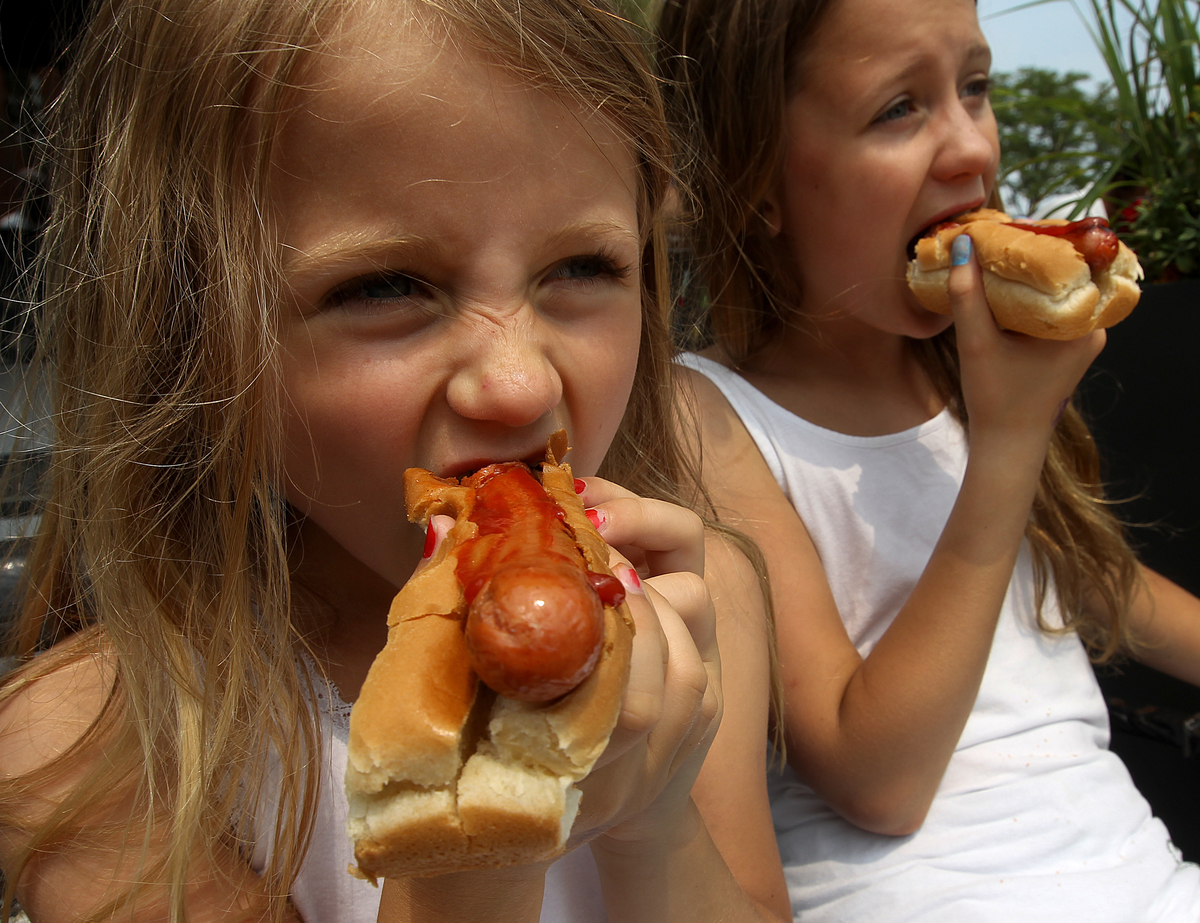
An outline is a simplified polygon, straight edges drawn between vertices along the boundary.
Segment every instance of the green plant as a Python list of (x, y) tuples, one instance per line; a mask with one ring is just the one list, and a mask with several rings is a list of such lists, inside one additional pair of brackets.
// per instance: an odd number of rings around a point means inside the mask
[(1121, 148), (1093, 190), (1078, 206), (1081, 211), (1098, 195), (1103, 195), (1119, 228), (1140, 259), (1151, 282), (1181, 277), (1200, 277), (1200, 84), (1200, 0), (1090, 0), (1094, 19), (1093, 34), (1108, 69), (1113, 88)]
[(1001, 145), (1000, 183), (1006, 205), (1016, 214), (1034, 214), (1046, 200), (1062, 200), (1091, 188), (1096, 172), (1108, 166), (1119, 145), (1114, 130), (1115, 118), (1112, 91), (1106, 86), (1094, 90), (1085, 85), (1089, 75), (1079, 72), (1059, 73), (1051, 70), (1026, 67), (1014, 73), (993, 73), (991, 79), (991, 103), (998, 123)]

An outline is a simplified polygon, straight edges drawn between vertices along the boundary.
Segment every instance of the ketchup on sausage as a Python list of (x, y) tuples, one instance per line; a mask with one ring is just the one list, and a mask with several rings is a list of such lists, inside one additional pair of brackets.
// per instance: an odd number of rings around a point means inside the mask
[(1109, 227), (1105, 219), (1098, 217), (1089, 217), (1062, 225), (1029, 224), (1014, 222), (1012, 226), (1032, 232), (1066, 239), (1073, 245), (1094, 272), (1101, 272), (1109, 268), (1117, 255), (1119, 247), (1117, 235)]
[(479, 535), (462, 544), (456, 569), (468, 607), (466, 639), (473, 669), (490, 688), (507, 697), (530, 702), (547, 702), (568, 692), (589, 675), (598, 661), (604, 637), (604, 605), (620, 605), (625, 590), (616, 578), (588, 571), (558, 505), (545, 492), (524, 464), (518, 462), (489, 465), (462, 482), (475, 489), (475, 504), (470, 519), (478, 525)]

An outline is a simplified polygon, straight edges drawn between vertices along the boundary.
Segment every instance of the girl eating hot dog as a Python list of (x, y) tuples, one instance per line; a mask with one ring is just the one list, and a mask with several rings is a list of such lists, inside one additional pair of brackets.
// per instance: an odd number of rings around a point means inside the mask
[(680, 128), (691, 139), (698, 199), (689, 227), (709, 303), (710, 347), (681, 360), (693, 370), (687, 396), (702, 418), (704, 481), (719, 511), (762, 543), (772, 580), (785, 691), (786, 772), (772, 778), (772, 809), (796, 919), (811, 923), (1052, 920), (1193, 921), (1200, 918), (1200, 870), (1180, 858), (1108, 744), (1107, 712), (1088, 661), (1124, 652), (1194, 683), (1200, 681), (1200, 601), (1137, 564), (1101, 491), (1094, 446), (1069, 396), (1104, 342), (1103, 330), (1060, 341), (999, 330), (985, 299), (969, 229), (955, 238), (948, 284), (950, 316), (925, 310), (905, 282), (911, 245), (931, 228), (994, 200), (999, 137), (987, 94), (991, 56), (971, 0), (666, 0), (660, 53)]
[[(54, 215), (42, 256), (43, 361), (54, 404), (55, 446), (25, 606), (10, 645), (23, 662), (0, 686), (0, 861), (8, 888), (36, 920), (571, 921), (693, 920), (718, 910), (727, 919), (759, 921), (786, 917), (786, 899), (764, 791), (767, 629), (758, 577), (744, 556), (683, 505), (695, 495), (675, 444), (661, 221), (671, 153), (659, 97), (638, 38), (605, 2), (410, 0), (114, 0), (96, 3), (53, 118)], [(636, 627), (616, 729), (582, 791), (581, 815), (565, 859), (372, 884), (352, 876), (344, 787), (349, 709), (386, 637), (390, 601), (445, 537), (440, 519), (427, 536), (405, 518), (405, 469), (457, 477), (495, 462), (540, 459), (556, 430), (565, 429), (582, 502), (593, 512)], [(408, 667), (437, 688), (425, 661)]]

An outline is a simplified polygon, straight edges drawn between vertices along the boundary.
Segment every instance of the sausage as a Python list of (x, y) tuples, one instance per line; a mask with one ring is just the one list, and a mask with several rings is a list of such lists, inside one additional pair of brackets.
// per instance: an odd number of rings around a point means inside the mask
[(1063, 224), (1035, 224), (1013, 221), (1012, 226), (1029, 232), (1064, 238), (1074, 246), (1094, 273), (1108, 271), (1119, 252), (1119, 239), (1102, 217), (1090, 217)]
[(486, 685), (505, 697), (533, 703), (549, 702), (576, 687), (594, 669), (604, 639), (604, 605), (618, 606), (624, 597), (623, 587), (615, 577), (588, 572), (561, 510), (521, 462), (490, 464), (461, 482), (475, 491), (475, 503), (469, 519), (478, 526), (478, 536), (465, 542), (456, 569), (468, 608), (465, 632), (471, 666)]

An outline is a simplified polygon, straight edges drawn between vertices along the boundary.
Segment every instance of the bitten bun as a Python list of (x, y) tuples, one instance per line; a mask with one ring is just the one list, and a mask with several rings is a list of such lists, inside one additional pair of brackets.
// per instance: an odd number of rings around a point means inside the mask
[(908, 265), (908, 285), (924, 308), (938, 313), (950, 314), (948, 286), (951, 242), (961, 233), (969, 232), (981, 268), (987, 300), (999, 327), (1043, 338), (1067, 340), (1119, 323), (1133, 310), (1139, 300), (1142, 271), (1134, 253), (1104, 228), (1113, 249), (1110, 264), (1095, 269), (1070, 239), (1025, 229), (1034, 225), (1051, 231), (1068, 229), (1073, 223), (1057, 220), (1014, 223), (1008, 215), (992, 209), (982, 209), (960, 216), (916, 243), (916, 257)]
[[(580, 794), (575, 784), (586, 776), (606, 746), (618, 716), (629, 673), (633, 623), (625, 603), (603, 606), (603, 643), (595, 668), (574, 690), (546, 704), (521, 702), (497, 694), (481, 683), (469, 664), (464, 628), (466, 604), (456, 568), (463, 545), (480, 532), (471, 518), (476, 490), (412, 468), (404, 478), (409, 519), (425, 526), (433, 515), (448, 514), (457, 519), (431, 561), (403, 587), (390, 608), (388, 641), (373, 663), (351, 713), (346, 788), (350, 808), (348, 830), (354, 844), (357, 867), (350, 872), (364, 878), (422, 876), (545, 860), (562, 853), (577, 812)], [(541, 476), (542, 488), (558, 504), (587, 570), (609, 576), (608, 547), (588, 519), (574, 488), (571, 467), (558, 461), (566, 450), (566, 436), (560, 432), (551, 438)]]

